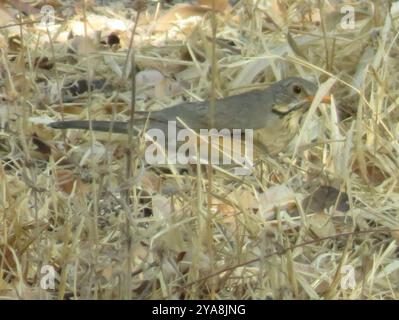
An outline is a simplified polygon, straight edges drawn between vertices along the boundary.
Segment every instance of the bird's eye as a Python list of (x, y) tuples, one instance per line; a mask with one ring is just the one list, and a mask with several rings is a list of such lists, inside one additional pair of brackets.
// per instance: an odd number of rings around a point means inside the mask
[(302, 92), (302, 88), (299, 86), (298, 85), (294, 85), (293, 88), (293, 92), (296, 94), (300, 94)]

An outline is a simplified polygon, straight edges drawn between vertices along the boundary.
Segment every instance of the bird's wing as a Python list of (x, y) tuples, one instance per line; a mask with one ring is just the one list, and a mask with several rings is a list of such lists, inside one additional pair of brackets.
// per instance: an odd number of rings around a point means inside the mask
[[(221, 99), (216, 101), (213, 126), (216, 129), (220, 130), (225, 128), (230, 129), (257, 129), (265, 126), (265, 119), (270, 112), (272, 106), (268, 106), (272, 101), (270, 94), (266, 91), (261, 91), (257, 90)], [(210, 110), (210, 102), (207, 101), (203, 102), (199, 102), (183, 103), (163, 110), (152, 112), (149, 116), (150, 122), (150, 126), (157, 126), (156, 122), (160, 122), (177, 121), (178, 116), (189, 128), (196, 130), (209, 128), (208, 122)]]

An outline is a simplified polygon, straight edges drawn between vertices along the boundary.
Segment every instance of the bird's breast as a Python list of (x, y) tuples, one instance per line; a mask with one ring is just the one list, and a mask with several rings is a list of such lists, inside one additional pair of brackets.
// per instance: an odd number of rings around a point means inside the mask
[(303, 114), (303, 110), (298, 110), (290, 113), (280, 118), (275, 120), (273, 124), (268, 123), (264, 128), (258, 129), (254, 131), (254, 142), (255, 146), (263, 148), (268, 154), (274, 155), (286, 149), (288, 145), (294, 137), (298, 132), (301, 119)]

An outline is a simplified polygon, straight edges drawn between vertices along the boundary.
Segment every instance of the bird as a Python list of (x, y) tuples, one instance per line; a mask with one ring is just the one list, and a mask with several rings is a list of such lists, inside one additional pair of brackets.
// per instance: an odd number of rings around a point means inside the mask
[[(133, 119), (136, 128), (168, 130), (167, 123), (175, 120), (177, 128), (183, 128), (187, 127), (196, 132), (202, 129), (214, 129), (219, 130), (226, 129), (253, 130), (253, 142), (256, 147), (272, 155), (277, 154), (286, 148), (289, 143), (298, 132), (301, 120), (308, 110), (318, 89), (317, 85), (310, 81), (299, 77), (289, 77), (274, 83), (265, 89), (258, 89), (216, 100), (213, 115), (213, 121), (209, 121), (209, 117), (211, 105), (210, 101), (194, 102), (185, 102), (158, 111), (146, 112), (140, 112), (141, 117)], [(56, 129), (81, 129), (108, 132), (128, 134), (128, 122), (118, 121), (100, 121), (94, 120), (90, 121), (84, 120), (70, 120), (68, 121), (59, 121), (48, 123), (49, 127)], [(328, 103), (330, 98), (326, 95), (321, 102)]]

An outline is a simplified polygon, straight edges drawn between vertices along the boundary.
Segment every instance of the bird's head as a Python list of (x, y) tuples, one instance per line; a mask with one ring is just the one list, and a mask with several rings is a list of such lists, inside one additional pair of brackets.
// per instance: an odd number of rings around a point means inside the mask
[[(274, 99), (275, 103), (272, 108), (272, 111), (280, 115), (285, 115), (295, 110), (299, 110), (304, 113), (308, 109), (316, 94), (318, 87), (313, 83), (309, 81), (302, 78), (296, 77), (291, 77), (280, 81), (275, 84), (275, 91)], [(328, 104), (329, 100), (329, 97), (324, 97), (322, 101)]]

